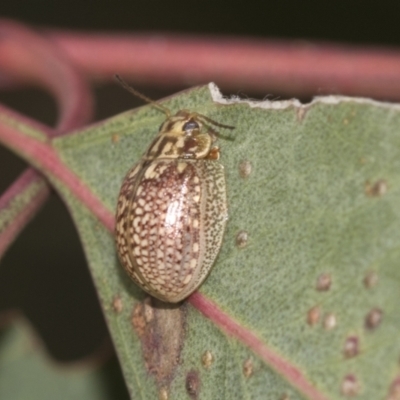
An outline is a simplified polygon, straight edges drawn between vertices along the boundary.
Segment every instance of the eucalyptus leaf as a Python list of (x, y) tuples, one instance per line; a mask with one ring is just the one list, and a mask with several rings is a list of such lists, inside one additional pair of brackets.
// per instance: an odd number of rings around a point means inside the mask
[[(210, 320), (186, 302), (179, 306), (171, 306), (149, 299), (125, 274), (117, 259), (113, 237), (61, 182), (51, 177), (66, 201), (79, 231), (99, 296), (132, 398), (159, 399), (341, 399), (355, 394), (360, 399), (383, 399), (389, 396), (400, 373), (400, 267), (400, 106), (366, 100), (337, 97), (320, 98), (305, 106), (296, 101), (276, 102), (224, 101), (214, 85), (179, 94), (162, 103), (174, 112), (183, 109), (194, 110), (222, 123), (235, 126), (234, 132), (223, 132), (218, 141), (227, 181), (229, 219), (219, 258), (200, 291), (234, 321), (259, 338), (262, 343), (303, 374), (320, 395), (308, 396), (303, 389), (232, 335), (227, 336)], [(53, 144), (63, 161), (99, 198), (108, 210), (114, 210), (120, 186), (125, 174), (140, 158), (154, 137), (165, 116), (150, 105), (122, 114), (72, 134), (55, 139)]]

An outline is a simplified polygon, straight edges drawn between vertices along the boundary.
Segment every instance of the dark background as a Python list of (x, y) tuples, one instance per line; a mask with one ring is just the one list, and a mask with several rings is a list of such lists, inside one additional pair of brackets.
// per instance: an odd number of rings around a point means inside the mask
[(270, 1), (174, 0), (167, 1), (153, 0), (109, 1), (79, 0), (60, 1), (42, 0), (22, 0), (18, 1), (2, 0), (0, 7), (1, 15), (19, 19), (30, 23), (61, 28), (86, 30), (165, 31), (179, 33), (198, 33), (240, 35), (267, 37), (296, 38), (341, 41), (363, 44), (392, 45), (399, 45), (399, 26), (400, 2), (396, 1), (341, 0), (331, 1), (312, 0)]
[[(0, 16), (19, 20), (32, 25), (74, 30), (99, 31), (158, 32), (245, 36), (249, 37), (299, 39), (319, 41), (335, 41), (349, 44), (400, 47), (400, 1), (298, 1), (224, 1), (220, 0), (116, 1), (71, 0), (67, 1), (42, 0), (8, 1), (2, 0), (0, 4)], [(106, 329), (75, 229), (62, 203), (55, 194), (7, 253), (0, 266), (0, 311), (12, 308), (21, 308), (40, 334), (52, 355), (60, 361), (70, 361), (88, 354), (97, 348), (107, 335)], [(34, 118), (52, 125), (56, 119), (56, 108), (51, 97), (38, 90), (29, 88), (0, 92), (0, 101)], [(96, 119), (102, 119), (141, 103), (115, 85), (110, 84), (94, 88), (97, 100)], [(7, 151), (0, 148), (0, 193), (4, 190), (24, 168), (24, 163)], [(138, 87), (139, 90), (155, 98), (159, 98), (170, 94), (167, 90), (154, 87)], [(272, 93), (273, 98), (280, 97), (280, 93)], [(252, 93), (245, 93), (253, 98)]]

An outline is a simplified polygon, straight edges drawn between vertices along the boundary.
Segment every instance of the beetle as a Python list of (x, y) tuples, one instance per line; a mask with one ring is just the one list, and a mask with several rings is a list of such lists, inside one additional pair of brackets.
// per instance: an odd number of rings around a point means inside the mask
[(166, 114), (166, 119), (160, 126), (158, 134), (140, 160), (128, 172), (122, 184), (117, 203), (115, 235), (117, 252), (122, 265), (136, 284), (149, 294), (163, 301), (175, 303), (184, 299), (196, 290), (206, 278), (220, 250), (228, 216), (226, 188), (224, 168), (218, 161), (220, 154), (219, 147), (214, 146), (218, 133), (211, 126), (233, 129), (234, 127), (217, 122), (199, 113), (182, 109), (172, 116), (169, 109), (151, 100), (134, 89), (117, 75), (117, 79), (122, 86), (135, 95), (146, 101)]

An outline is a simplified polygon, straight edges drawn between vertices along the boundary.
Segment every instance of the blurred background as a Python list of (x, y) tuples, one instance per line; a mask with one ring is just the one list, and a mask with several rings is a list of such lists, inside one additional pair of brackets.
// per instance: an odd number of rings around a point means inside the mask
[(115, 1), (105, 0), (101, 2), (90, 0), (83, 1), (73, 0), (66, 2), (56, 2), (48, 0), (37, 0), (33, 2), (26, 0), (15, 2), (3, 0), (0, 7), (2, 16), (18, 19), (32, 24), (43, 25), (66, 29), (93, 30), (104, 30), (108, 31), (123, 30), (132, 32), (139, 31), (165, 31), (185, 34), (189, 33), (220, 34), (301, 39), (329, 40), (363, 44), (390, 45), (398, 45), (400, 40), (398, 19), (400, 5), (397, 1), (383, 0), (378, 3), (359, 0), (327, 2), (312, 0), (299, 2), (295, 0), (269, 1), (260, 2), (256, 1), (188, 0), (175, 0), (165, 1), (149, 0)]
[[(18, 1), (2, 0), (0, 4), (0, 17), (14, 19), (34, 26), (69, 30), (113, 32), (164, 32), (177, 34), (228, 35), (243, 37), (292, 39), (304, 41), (324, 41), (366, 46), (400, 48), (400, 1), (367, 2), (363, 1), (263, 1), (231, 2), (219, 0), (117, 1), (70, 0), (66, 1), (37, 0), (33, 1), (23, 0)], [(51, 199), (8, 251), (0, 266), (0, 311), (21, 308), (45, 342), (50, 353), (59, 361), (73, 361), (92, 353), (107, 340), (107, 331), (74, 226), (61, 201), (53, 194)], [(46, 124), (54, 125), (58, 113), (51, 95), (33, 88), (13, 88), (0, 90), (0, 102)], [(96, 98), (96, 119), (100, 120), (139, 105), (139, 101), (113, 83), (94, 86)], [(24, 170), (25, 164), (7, 150), (0, 148), (0, 193)], [(170, 89), (136, 85), (137, 89), (155, 99), (165, 97), (186, 87), (176, 87)], [(244, 87), (238, 87), (236, 91), (224, 94), (244, 94), (250, 97), (281, 99), (287, 97), (279, 93), (251, 93)]]

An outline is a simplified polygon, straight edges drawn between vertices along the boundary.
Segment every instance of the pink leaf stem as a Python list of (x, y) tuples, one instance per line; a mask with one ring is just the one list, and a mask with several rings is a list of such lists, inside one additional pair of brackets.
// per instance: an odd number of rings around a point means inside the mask
[[(8, 225), (6, 229), (0, 232), (0, 260), (9, 246), (22, 230), (27, 225), (47, 199), (50, 193), (50, 191), (45, 182), (44, 178), (39, 175), (33, 168), (28, 168), (22, 173), (0, 197), (0, 210), (2, 210), (17, 197), (25, 192), (34, 181), (41, 181), (44, 183), (40, 190), (27, 206), (19, 212), (21, 213)], [(4, 120), (9, 119), (16, 120), (22, 123), (40, 131), (49, 138), (53, 135), (53, 130), (42, 124), (20, 114), (0, 104), (0, 126)]]
[[(56, 97), (60, 111), (60, 115), (56, 131), (28, 121), (37, 127), (49, 137), (55, 136), (79, 126), (90, 120), (92, 114), (93, 102), (90, 89), (81, 75), (59, 48), (50, 40), (18, 23), (2, 19), (0, 23), (0, 70), (20, 81), (30, 80), (40, 84), (47, 88)], [(49, 195), (49, 189), (43, 185), (42, 189), (35, 197), (7, 228), (0, 234), (0, 258), (18, 234), (37, 212)], [(0, 200), (0, 204), (5, 204), (9, 202), (10, 192), (14, 197), (24, 192), (33, 180), (40, 178), (34, 170), (31, 171), (21, 175)], [(5, 108), (0, 106), (0, 112), (26, 123), (26, 118)]]
[(75, 32), (52, 31), (48, 33), (60, 47), (90, 76), (108, 81), (117, 72), (137, 83), (172, 87), (180, 85), (189, 86), (212, 81), (227, 89), (236, 91), (255, 91), (264, 95), (272, 92), (294, 96), (305, 96), (328, 93), (375, 97), (393, 100), (400, 100), (400, 51), (396, 49), (369, 47), (361, 47), (339, 44), (226, 37), (178, 36), (167, 34), (91, 34)]
[(295, 366), (274, 351), (270, 348), (250, 330), (241, 325), (223, 311), (214, 303), (197, 291), (190, 296), (188, 300), (191, 305), (201, 312), (204, 316), (208, 318), (227, 334), (235, 338), (247, 346), (277, 372), (285, 377), (287, 381), (305, 395), (309, 400), (327, 400), (329, 399), (309, 382), (300, 369)]
[(67, 131), (80, 126), (91, 119), (93, 106), (91, 93), (84, 79), (62, 50), (49, 39), (22, 25), (17, 22), (1, 19), (0, 24), (0, 69), (20, 82), (34, 82), (48, 89), (55, 97), (59, 105), (60, 115), (57, 125), (57, 133)]
[(46, 173), (46, 175), (55, 178), (61, 182), (84, 204), (90, 209), (92, 213), (98, 217), (102, 224), (112, 231), (114, 227), (114, 215), (106, 208), (100, 200), (60, 159), (57, 153), (52, 146), (50, 140), (46, 143), (27, 136), (16, 128), (10, 126), (0, 120), (0, 142), (21, 156), (30, 163)]

